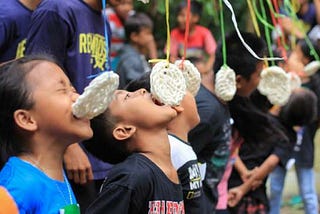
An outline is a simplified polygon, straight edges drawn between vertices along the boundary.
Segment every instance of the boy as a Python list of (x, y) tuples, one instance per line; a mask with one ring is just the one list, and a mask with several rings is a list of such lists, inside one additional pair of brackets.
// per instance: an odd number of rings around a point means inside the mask
[[(197, 157), (190, 144), (188, 141), (188, 132), (198, 124), (200, 120), (196, 106), (195, 99), (191, 93), (187, 91), (178, 108), (178, 116), (172, 120), (168, 125), (169, 138), (171, 154), (171, 158), (173, 165), (176, 169), (182, 186), (185, 208), (185, 212), (188, 214), (193, 214), (204, 213), (202, 182), (202, 177), (198, 163)], [(142, 88), (150, 89), (150, 73), (147, 73), (140, 78), (131, 82), (126, 86), (126, 90), (133, 91)]]
[(167, 130), (167, 126), (170, 121), (177, 116), (177, 109), (166, 105), (156, 105), (150, 93), (149, 95), (144, 88), (133, 92), (128, 92), (123, 90), (119, 90), (114, 93), (114, 98), (105, 112), (92, 120), (92, 126), (94, 130), (94, 136), (92, 140), (86, 144), (88, 150), (103, 160), (109, 162), (116, 161), (111, 157), (118, 157), (118, 151), (124, 151), (129, 154), (122, 163), (115, 165), (109, 172), (98, 197), (87, 209), (87, 213), (152, 213), (156, 212), (175, 213), (184, 213), (184, 206), (181, 187), (177, 173), (171, 162), (170, 155), (170, 148)]
[(132, 80), (140, 77), (144, 73), (150, 71), (150, 67), (146, 59), (147, 54), (146, 52), (150, 44), (155, 42), (152, 32), (153, 28), (153, 24), (151, 19), (146, 15), (142, 13), (137, 13), (130, 16), (126, 19), (125, 25), (126, 43), (119, 53), (119, 61), (117, 66), (116, 71), (119, 75), (120, 79), (119, 88), (122, 88)]

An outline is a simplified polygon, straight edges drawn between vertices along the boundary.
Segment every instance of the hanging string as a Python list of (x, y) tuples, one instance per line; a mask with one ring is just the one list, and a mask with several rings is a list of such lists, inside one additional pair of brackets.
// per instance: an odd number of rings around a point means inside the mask
[(223, 0), (223, 1), (227, 7), (228, 7), (232, 14), (232, 21), (234, 25), (236, 31), (240, 40), (244, 46), (249, 52), (251, 55), (257, 59), (262, 60), (283, 60), (283, 58), (275, 57), (261, 57), (257, 56), (257, 55), (244, 40), (242, 36), (238, 27), (236, 17), (233, 9), (232, 6), (228, 0)]
[(224, 22), (223, 7), (222, 0), (219, 0), (220, 17), (221, 34), (222, 45), (223, 61), (223, 66), (226, 66), (227, 64), (226, 59), (227, 61), (226, 48), (225, 33), (224, 28), (225, 30)]
[(186, 23), (185, 29), (184, 42), (184, 54), (182, 58), (182, 67), (185, 59), (186, 59), (186, 55), (188, 40), (189, 35), (190, 19), (191, 2), (190, 0), (187, 0), (187, 6)]
[[(272, 58), (273, 57), (272, 44), (272, 42), (270, 36), (269, 28), (265, 25), (264, 27), (265, 29), (265, 35), (267, 43), (269, 54)], [(263, 1), (264, 0), (260, 0), (260, 5), (262, 13), (262, 16), (265, 21), (267, 19), (266, 12)], [(274, 67), (275, 63), (274, 61), (273, 61), (271, 63)]]
[[(110, 60), (110, 57), (108, 56), (109, 52), (109, 46), (108, 29), (107, 25), (108, 19), (106, 13), (106, 1), (104, 0), (102, 0), (103, 9), (102, 11), (104, 27), (105, 45), (106, 48), (105, 53), (106, 61), (106, 65), (105, 67), (106, 71), (111, 71), (110, 64), (111, 64), (109, 60)], [(104, 72), (104, 71), (99, 73), (87, 76), (87, 79), (92, 79), (98, 76)]]
[[(314, 57), (316, 61), (320, 61), (319, 55), (318, 54), (315, 50), (310, 39), (309, 38), (301, 25), (302, 24), (297, 24), (298, 27), (303, 33), (304, 38), (310, 50), (310, 55), (314, 56)], [(292, 19), (297, 22), (298, 18), (295, 12), (294, 8), (291, 4), (289, 0), (284, 0), (285, 7), (288, 12), (289, 10), (289, 13)]]
[(254, 28), (256, 33), (259, 38), (261, 37), (261, 35), (257, 20), (256, 16), (255, 15), (251, 1), (252, 0), (247, 0), (247, 2), (250, 14)]
[(273, 16), (275, 17), (275, 21), (274, 25), (279, 27), (279, 36), (277, 39), (278, 46), (281, 52), (282, 57), (284, 57), (286, 61), (287, 59), (287, 52), (288, 48), (285, 42), (285, 34), (282, 26), (279, 21), (279, 17), (280, 18), (284, 16), (278, 16), (279, 12), (279, 8), (277, 0), (274, 0), (272, 1), (273, 5), (271, 4), (270, 0), (267, 0), (267, 2), (269, 6), (270, 10), (272, 10), (271, 14), (272, 18)]
[(169, 0), (165, 0), (166, 19), (166, 31), (167, 35), (166, 48), (166, 59), (151, 59), (147, 62), (154, 63), (160, 62), (162, 61), (166, 61), (168, 64), (169, 66), (170, 60), (169, 62), (170, 56), (170, 50), (171, 44), (170, 39), (170, 30), (169, 15)]

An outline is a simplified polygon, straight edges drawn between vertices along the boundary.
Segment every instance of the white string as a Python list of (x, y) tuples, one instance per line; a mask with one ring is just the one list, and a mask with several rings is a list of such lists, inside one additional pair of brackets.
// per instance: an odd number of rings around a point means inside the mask
[(232, 14), (232, 19), (234, 26), (239, 38), (240, 39), (242, 43), (245, 47), (251, 54), (251, 55), (257, 59), (262, 60), (266, 60), (270, 61), (275, 60), (284, 60), (284, 58), (274, 57), (269, 57), (263, 58), (265, 57), (259, 57), (250, 47), (244, 40), (242, 36), (238, 27), (236, 17), (233, 9), (232, 6), (228, 0), (223, 0), (223, 1), (227, 7), (228, 7)]

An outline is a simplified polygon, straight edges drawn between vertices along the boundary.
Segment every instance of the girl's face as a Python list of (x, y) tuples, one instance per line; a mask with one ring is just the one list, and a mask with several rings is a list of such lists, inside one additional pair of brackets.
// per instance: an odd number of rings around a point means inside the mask
[(114, 9), (118, 15), (122, 20), (124, 20), (128, 17), (129, 13), (133, 10), (133, 1), (131, 0), (124, 0), (119, 4), (117, 4), (114, 8)]
[(61, 69), (55, 63), (44, 61), (34, 67), (32, 71), (27, 75), (26, 80), (30, 89), (32, 99), (35, 103), (33, 107), (30, 111), (31, 114), (37, 123), (38, 131), (40, 131), (49, 138), (57, 138), (58, 141), (65, 140), (70, 143), (71, 143), (90, 138), (93, 134), (90, 125), (90, 121), (86, 119), (79, 119), (74, 116), (72, 112), (72, 105), (79, 96), (71, 85), (70, 81)]
[(119, 123), (124, 123), (130, 125), (134, 125), (138, 127), (150, 128), (154, 128), (157, 126), (161, 126), (166, 127), (169, 122), (175, 117), (177, 116), (177, 112), (172, 107), (165, 105), (158, 105), (156, 101), (152, 97), (145, 89), (141, 89), (134, 92), (130, 92), (123, 90), (117, 90), (114, 95), (114, 98), (109, 107), (110, 112), (112, 116), (118, 118)]

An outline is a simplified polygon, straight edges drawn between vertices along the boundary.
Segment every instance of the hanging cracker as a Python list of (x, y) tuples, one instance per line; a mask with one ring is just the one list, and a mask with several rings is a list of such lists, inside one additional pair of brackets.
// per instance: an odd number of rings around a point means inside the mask
[(215, 89), (216, 95), (220, 98), (225, 101), (230, 101), (234, 96), (236, 92), (236, 76), (234, 70), (229, 67), (226, 65), (225, 65), (220, 68), (220, 70), (216, 73), (215, 82)]
[(84, 118), (91, 119), (96, 116), (102, 113), (106, 110), (112, 99), (114, 91), (118, 88), (119, 82), (119, 78), (118, 74), (117, 74), (112, 71), (107, 71), (109, 72), (104, 72), (91, 81), (89, 85), (85, 88), (83, 93), (79, 97), (72, 107), (73, 113), (76, 117), (80, 118)]
[(291, 92), (291, 89), (289, 77), (285, 71), (281, 68), (278, 66), (271, 66), (269, 67), (264, 69), (261, 73), (261, 78), (258, 87), (258, 91), (259, 89), (260, 93), (266, 96), (272, 104), (281, 106), (285, 104), (288, 100), (290, 96)]
[(150, 82), (151, 92), (154, 97), (162, 103), (172, 106), (176, 106), (179, 105), (185, 95), (186, 91), (186, 83), (184, 77), (182, 73), (177, 66), (173, 64), (166, 61), (161, 61), (156, 63), (152, 69), (150, 76)]
[(304, 72), (305, 72), (307, 76), (311, 76), (317, 72), (320, 68), (320, 61), (313, 61), (309, 63), (304, 67)]
[(301, 83), (301, 79), (296, 73), (292, 72), (291, 72), (287, 73), (287, 74), (289, 78), (291, 91), (295, 90), (296, 89), (301, 87), (302, 81)]
[(200, 73), (196, 67), (188, 60), (177, 60), (176, 62), (175, 60), (175, 65), (180, 69), (185, 79), (187, 89), (194, 97), (197, 94), (200, 87), (201, 80), (201, 76)]

